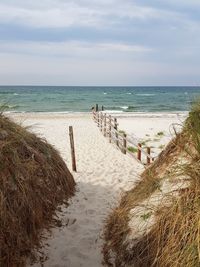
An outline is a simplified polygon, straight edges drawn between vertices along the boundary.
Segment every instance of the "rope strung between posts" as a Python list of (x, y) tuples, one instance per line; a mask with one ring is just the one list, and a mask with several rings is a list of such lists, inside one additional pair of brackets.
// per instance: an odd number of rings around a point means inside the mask
[[(93, 111), (93, 118), (95, 122), (100, 129), (104, 136), (109, 138), (109, 142), (112, 143), (112, 142), (116, 144), (116, 146), (120, 149), (122, 153), (127, 154), (127, 153), (136, 159), (141, 163), (144, 165), (148, 165), (152, 163), (154, 161), (154, 157), (151, 156), (151, 149), (150, 147), (146, 147), (146, 152), (143, 147), (141, 143), (138, 143), (135, 141), (123, 131), (120, 131), (118, 128), (119, 125), (117, 121), (117, 118), (107, 114), (100, 111), (98, 111), (98, 105), (96, 105), (96, 109), (94, 110)], [(146, 162), (144, 162), (144, 155), (146, 159)], [(137, 153), (137, 156), (133, 153)]]

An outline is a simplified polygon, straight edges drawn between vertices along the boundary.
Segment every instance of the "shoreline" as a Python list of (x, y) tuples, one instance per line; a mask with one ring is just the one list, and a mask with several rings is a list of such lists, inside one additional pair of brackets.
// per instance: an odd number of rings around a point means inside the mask
[[(126, 118), (132, 117), (135, 118), (141, 117), (141, 118), (145, 117), (154, 118), (160, 118), (165, 117), (171, 118), (179, 116), (184, 117), (188, 116), (189, 112), (190, 111), (182, 111), (162, 112), (115, 112), (106, 110), (102, 112), (105, 113), (115, 116), (115, 117)], [(15, 112), (5, 111), (7, 112), (2, 112), (6, 115), (17, 116), (21, 115), (25, 116), (26, 115), (31, 117), (33, 116), (37, 116), (38, 114), (38, 117), (43, 116), (51, 116), (55, 115), (66, 116), (72, 116), (76, 115), (77, 116), (81, 116), (92, 115), (92, 112), (56, 112), (58, 111), (52, 112)]]

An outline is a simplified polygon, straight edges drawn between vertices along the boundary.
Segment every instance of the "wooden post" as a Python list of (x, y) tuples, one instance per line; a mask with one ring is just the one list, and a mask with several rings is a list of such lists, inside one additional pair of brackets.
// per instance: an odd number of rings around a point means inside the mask
[(76, 172), (77, 171), (76, 166), (75, 150), (74, 143), (73, 128), (72, 126), (69, 126), (69, 132), (70, 142), (71, 150), (72, 166), (72, 170)]
[(138, 147), (137, 158), (140, 162), (141, 160), (141, 149), (140, 148), (142, 147), (141, 143), (138, 143)]
[[(119, 148), (119, 146), (118, 133), (116, 132), (115, 131), (116, 140), (116, 144)], [(114, 128), (117, 132), (117, 118), (114, 118)]]
[(100, 128), (101, 132), (103, 129), (103, 115), (104, 114), (100, 113), (100, 126), (101, 124)]
[(98, 112), (98, 104), (96, 104), (96, 106), (95, 111)]
[(123, 137), (123, 153), (126, 154), (127, 145), (127, 141), (126, 138), (127, 136), (124, 132)]
[(102, 104), (102, 111), (104, 111), (104, 106)]
[(100, 117), (99, 119), (99, 112), (95, 113), (97, 114), (97, 122), (98, 128), (100, 126), (99, 121)]
[(112, 123), (111, 115), (109, 115), (109, 141), (111, 144), (112, 140), (112, 132), (111, 134), (112, 127), (111, 123)]
[(104, 134), (105, 138), (107, 134), (106, 132), (107, 130), (106, 123), (106, 112), (104, 115)]
[(94, 118), (96, 123), (97, 123), (98, 117), (98, 112), (94, 111)]
[[(147, 147), (147, 154), (150, 156), (151, 152), (151, 151), (150, 147)], [(148, 165), (152, 162), (151, 161), (150, 157), (147, 156), (147, 163)]]

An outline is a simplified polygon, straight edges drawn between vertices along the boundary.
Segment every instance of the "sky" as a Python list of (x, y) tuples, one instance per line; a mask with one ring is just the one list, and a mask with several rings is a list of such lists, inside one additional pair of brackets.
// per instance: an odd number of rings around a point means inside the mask
[(200, 0), (142, 0), (138, 1), (128, 0), (18, 0), (0, 0), (0, 85), (7, 85), (98, 85), (132, 86), (145, 85), (200, 85)]

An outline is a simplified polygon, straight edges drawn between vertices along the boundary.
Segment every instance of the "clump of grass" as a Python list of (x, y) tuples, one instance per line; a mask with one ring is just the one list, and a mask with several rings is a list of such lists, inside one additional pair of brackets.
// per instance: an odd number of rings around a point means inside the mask
[(153, 141), (149, 138), (145, 140), (144, 140), (141, 142), (140, 142), (142, 146), (145, 146), (147, 143)]
[(137, 153), (138, 149), (134, 147), (130, 146), (128, 147), (128, 151), (129, 151), (133, 153)]
[(164, 132), (162, 131), (161, 131), (156, 134), (156, 135), (160, 137), (164, 136)]
[(0, 266), (7, 266), (11, 267), (18, 266), (22, 267), (26, 265), (26, 257), (33, 255), (33, 249), (40, 245), (41, 230), (45, 228), (47, 229), (56, 223), (56, 218), (53, 219), (57, 207), (68, 200), (74, 193), (75, 187), (75, 183), (73, 177), (57, 151), (44, 140), (40, 139), (36, 135), (29, 132), (22, 127), (16, 124), (1, 114), (0, 117), (0, 215)]
[(127, 133), (123, 130), (119, 130), (119, 133), (124, 134), (125, 134)]
[(149, 213), (145, 213), (141, 215), (141, 218), (145, 221), (146, 221), (151, 217), (152, 213), (153, 212), (147, 212)]
[(191, 135), (196, 146), (197, 151), (200, 153), (200, 100), (193, 104), (191, 112), (190, 111), (189, 116), (186, 121), (184, 130), (189, 134), (187, 135)]
[(142, 141), (140, 144), (143, 146), (147, 145), (146, 144), (146, 141)]

